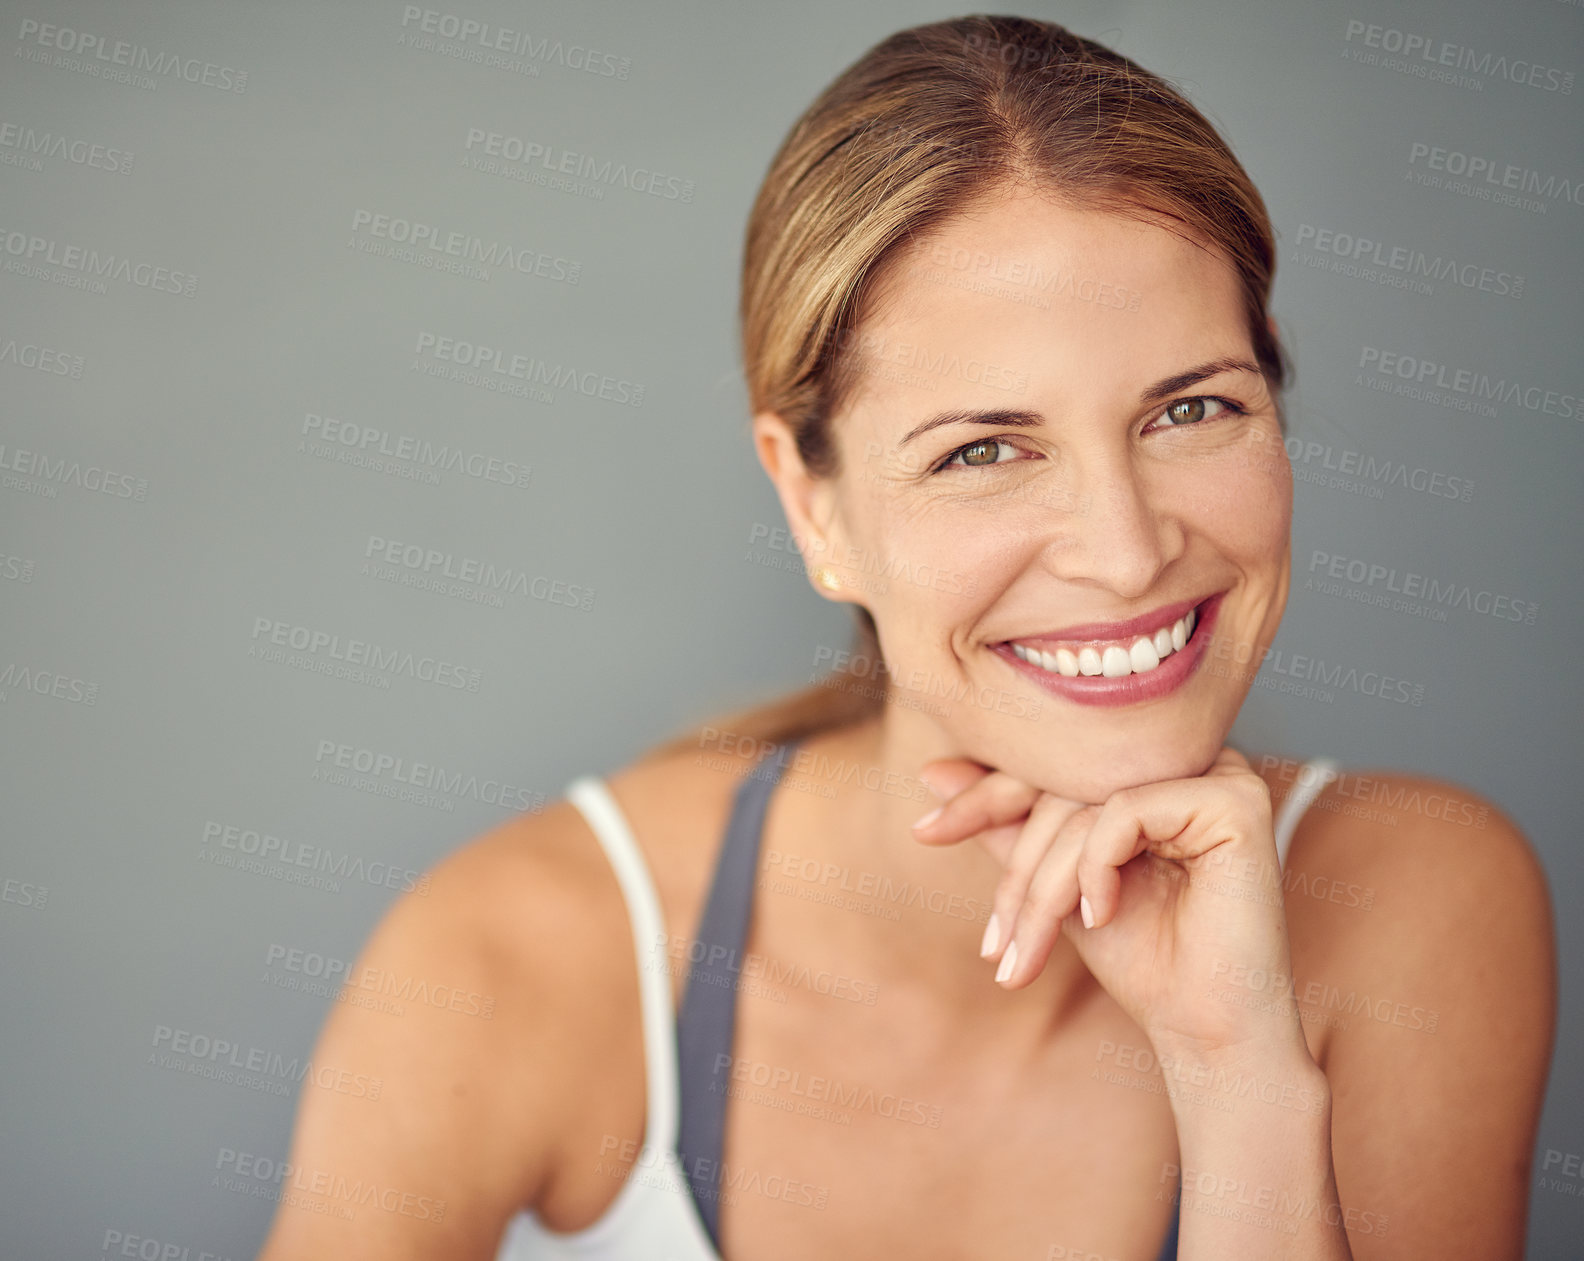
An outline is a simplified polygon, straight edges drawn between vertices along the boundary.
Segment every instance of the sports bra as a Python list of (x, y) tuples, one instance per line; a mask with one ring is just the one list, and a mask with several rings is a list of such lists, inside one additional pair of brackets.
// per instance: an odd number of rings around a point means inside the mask
[[(717, 1055), (731, 1052), (741, 951), (747, 935), (763, 823), (771, 792), (797, 743), (791, 742), (763, 757), (738, 787), (711, 887), (690, 954), (703, 954), (689, 970), (679, 1012), (673, 1012), (662, 908), (646, 863), (623, 814), (603, 780), (590, 774), (570, 781), (564, 795), (582, 812), (613, 866), (629, 912), (638, 965), (642, 1035), (645, 1053), (646, 1116), (642, 1144), (630, 1172), (602, 1151), (598, 1159), (622, 1185), (604, 1213), (591, 1225), (571, 1233), (551, 1230), (527, 1207), (506, 1224), (495, 1261), (722, 1261), (718, 1246), (719, 1199), (732, 1194), (733, 1169), (721, 1161), (727, 1091), (711, 1087)], [(1337, 763), (1320, 757), (1304, 763), (1274, 822), (1274, 837), (1282, 865), (1298, 821), (1312, 800), (1341, 773)], [(1158, 1261), (1175, 1261), (1179, 1222), (1173, 1215)]]

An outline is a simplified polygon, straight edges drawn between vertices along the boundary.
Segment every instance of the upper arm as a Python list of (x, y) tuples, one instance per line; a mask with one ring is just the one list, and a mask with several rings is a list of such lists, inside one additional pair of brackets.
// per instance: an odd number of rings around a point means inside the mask
[[(1379, 776), (1399, 806), (1366, 826), (1334, 813), (1301, 860), (1317, 874), (1354, 881), (1368, 891), (1368, 908), (1309, 905), (1298, 899), (1294, 968), (1301, 1011), (1330, 1025), (1324, 1066), (1331, 1089), (1333, 1162), (1354, 1256), (1361, 1261), (1423, 1257), (1521, 1258), (1529, 1192), (1529, 1171), (1551, 1056), (1556, 1006), (1556, 959), (1550, 895), (1544, 873), (1528, 841), (1509, 818), (1456, 786), (1403, 776)], [(1476, 809), (1448, 811), (1437, 802), (1471, 801)], [(1298, 938), (1316, 943), (1297, 953)]]
[[(523, 817), (453, 854), (433, 869), (427, 894), (407, 893), (389, 910), (369, 937), (311, 1053), (315, 1071), (304, 1078), (280, 1204), (260, 1261), (316, 1256), (347, 1258), (492, 1258), (510, 1215), (535, 1201), (545, 1181), (571, 1065), (564, 1053), (566, 1008), (554, 980), (549, 933), (572, 930), (548, 909), (566, 901), (554, 836), (558, 807), (542, 817)], [(338, 1076), (322, 1068), (343, 1069), (380, 1085), (356, 1095), (337, 1089)]]

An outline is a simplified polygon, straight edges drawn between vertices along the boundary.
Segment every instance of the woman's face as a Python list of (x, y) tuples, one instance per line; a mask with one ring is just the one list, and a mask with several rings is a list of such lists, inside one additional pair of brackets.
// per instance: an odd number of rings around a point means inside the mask
[(1273, 399), (1256, 363), (1233, 266), (1222, 258), (1154, 225), (1021, 192), (999, 195), (919, 244), (895, 268), (843, 353), (854, 357), (858, 386), (833, 426), (841, 473), (815, 485), (809, 505), (825, 562), (875, 618), (890, 679), (918, 702), (892, 708), (888, 721), (939, 723), (956, 751), (1064, 796), (1097, 803), (1122, 786), (1202, 774), (1222, 746), (1283, 612), (1288, 583), (1292, 482)]

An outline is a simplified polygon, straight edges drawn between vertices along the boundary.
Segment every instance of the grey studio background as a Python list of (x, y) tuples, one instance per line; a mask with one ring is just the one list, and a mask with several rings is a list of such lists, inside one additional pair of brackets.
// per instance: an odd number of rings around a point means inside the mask
[[(99, 1256), (107, 1230), (233, 1258), (254, 1255), (274, 1209), (269, 1180), (234, 1176), (226, 1152), (285, 1157), (297, 1091), (277, 1075), (248, 1087), (201, 1074), (205, 1048), (224, 1042), (278, 1062), (308, 1055), (330, 1001), (287, 952), (351, 960), (382, 912), (438, 858), (588, 771), (612, 771), (682, 724), (801, 684), (848, 635), (849, 617), (811, 594), (750, 448), (733, 325), (743, 223), (775, 145), (817, 91), (879, 37), (963, 10), (927, 4), (534, 3), (5, 3), (0, 10), (0, 738), (3, 754), (0, 1177), (5, 1257)], [(1469, 786), (1511, 813), (1544, 857), (1559, 912), (1562, 994), (1556, 1058), (1534, 1162), (1529, 1258), (1578, 1256), (1584, 1221), (1575, 1170), (1584, 1151), (1584, 979), (1579, 902), (1579, 581), (1584, 219), (1584, 10), (1577, 1), (1072, 3), (1019, 6), (1108, 43), (1175, 81), (1219, 124), (1266, 197), (1281, 243), (1274, 308), (1297, 366), (1289, 407), (1296, 489), (1293, 591), (1276, 649), (1232, 736), (1246, 750), (1421, 772)], [(1410, 610), (1392, 602), (1410, 573), (1469, 591)], [(1317, 685), (1299, 656), (1408, 685)], [(507, 53), (464, 37), (465, 21), (525, 34)]]

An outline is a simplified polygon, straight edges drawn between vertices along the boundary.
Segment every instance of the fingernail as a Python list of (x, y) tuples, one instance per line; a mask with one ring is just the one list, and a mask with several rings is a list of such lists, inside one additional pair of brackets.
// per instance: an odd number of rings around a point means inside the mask
[(1008, 944), (1006, 952), (1003, 956), (995, 977), (996, 982), (1000, 983), (1005, 981), (1011, 976), (1015, 966), (1017, 953), (1017, 945), (1014, 941)]
[(1086, 928), (1093, 928), (1094, 924), (1094, 918), (1092, 908), (1086, 896), (1081, 896), (1080, 901), (1080, 911), (1082, 920)]
[(942, 812), (942, 807), (937, 807), (914, 822), (911, 826), (915, 829), (926, 827), (936, 819)]
[(980, 949), (981, 958), (987, 958), (993, 955), (999, 943), (1000, 928), (998, 915), (993, 912), (987, 923)]

